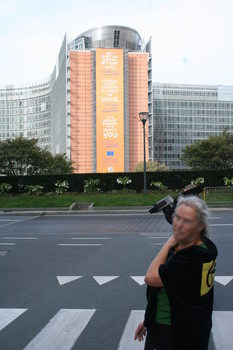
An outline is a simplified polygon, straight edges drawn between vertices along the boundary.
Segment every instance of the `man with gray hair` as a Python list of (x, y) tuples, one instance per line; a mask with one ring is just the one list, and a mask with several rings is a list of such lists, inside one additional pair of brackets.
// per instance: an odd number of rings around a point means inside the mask
[(142, 340), (146, 336), (145, 350), (207, 350), (212, 323), (213, 299), (213, 289), (217, 251), (215, 244), (207, 237), (207, 233), (208, 229), (207, 224), (208, 217), (206, 204), (199, 198), (195, 196), (179, 198), (172, 220), (173, 233), (153, 260), (150, 265), (145, 277), (145, 281), (148, 285), (147, 290), (147, 296), (148, 302), (145, 314), (144, 322), (139, 324), (135, 334), (135, 339)]

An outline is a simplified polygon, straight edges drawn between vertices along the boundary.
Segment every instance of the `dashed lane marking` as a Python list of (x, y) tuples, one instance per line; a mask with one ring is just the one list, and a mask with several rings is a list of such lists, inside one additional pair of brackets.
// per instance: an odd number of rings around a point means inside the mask
[(2, 239), (6, 239), (6, 240), (10, 239), (19, 240), (36, 240), (39, 238), (33, 237), (2, 237)]
[(148, 236), (144, 238), (148, 239), (166, 239), (169, 237), (165, 236)]
[(84, 246), (82, 247), (86, 246), (90, 247), (91, 246), (101, 246), (104, 244), (93, 244), (95, 243), (91, 244), (77, 244), (73, 243), (75, 244), (56, 244), (59, 246)]
[(6, 243), (0, 243), (1, 246), (4, 246), (8, 245), (12, 246), (16, 244), (17, 243), (11, 243), (13, 242), (9, 243), (10, 242)]
[(73, 240), (109, 240), (113, 238), (110, 237), (85, 237), (85, 238), (83, 237), (81, 238), (70, 238)]
[(209, 224), (208, 226), (214, 227), (221, 226), (233, 226), (233, 223), (228, 223), (226, 224)]

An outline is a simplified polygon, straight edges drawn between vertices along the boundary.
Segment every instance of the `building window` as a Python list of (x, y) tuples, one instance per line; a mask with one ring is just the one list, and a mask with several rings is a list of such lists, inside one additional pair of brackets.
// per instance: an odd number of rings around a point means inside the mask
[(119, 47), (119, 43), (120, 31), (115, 30), (114, 33), (114, 47)]

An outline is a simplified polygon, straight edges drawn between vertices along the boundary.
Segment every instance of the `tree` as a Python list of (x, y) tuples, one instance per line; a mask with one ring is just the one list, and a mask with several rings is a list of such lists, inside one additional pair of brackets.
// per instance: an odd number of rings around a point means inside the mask
[(52, 159), (50, 165), (47, 170), (47, 173), (52, 175), (53, 174), (68, 174), (72, 173), (72, 162), (68, 160), (65, 154), (57, 154), (53, 156), (52, 155)]
[(184, 162), (190, 167), (197, 169), (229, 169), (233, 168), (233, 135), (225, 130), (221, 135), (217, 136), (209, 136), (209, 138), (205, 140), (200, 141), (190, 146), (186, 146), (181, 157)]
[[(168, 167), (163, 163), (161, 163), (157, 161), (153, 162), (149, 161), (150, 162), (146, 162), (146, 168), (147, 172), (163, 171), (168, 170)], [(135, 172), (143, 172), (144, 168), (144, 162), (141, 162), (137, 164), (134, 169)]]
[[(0, 142), (0, 172), (2, 175), (13, 176), (25, 175), (46, 174), (56, 174), (63, 173), (65, 168), (66, 172), (70, 173), (72, 168), (70, 162), (66, 160), (64, 155), (54, 156), (46, 149), (41, 149), (38, 145), (38, 139), (28, 139), (21, 137), (13, 139), (8, 139), (4, 141)], [(67, 163), (67, 167), (65, 167), (65, 163)], [(60, 168), (59, 165), (59, 160), (60, 162)]]

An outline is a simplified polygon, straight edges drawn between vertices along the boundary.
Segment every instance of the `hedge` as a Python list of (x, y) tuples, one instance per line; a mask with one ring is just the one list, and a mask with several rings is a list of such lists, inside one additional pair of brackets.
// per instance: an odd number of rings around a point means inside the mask
[[(12, 185), (11, 193), (16, 194), (20, 191), (18, 185), (39, 185), (43, 186), (45, 192), (55, 192), (55, 182), (58, 180), (67, 180), (69, 183), (69, 192), (83, 192), (84, 180), (89, 178), (100, 179), (100, 183), (99, 187), (104, 191), (118, 190), (123, 187), (116, 182), (118, 177), (126, 176), (130, 178), (132, 181), (127, 187), (138, 192), (143, 191), (144, 182), (143, 181), (143, 172), (132, 172), (128, 173), (118, 173), (78, 174), (56, 175), (44, 175), (22, 176), (0, 176), (0, 184), (4, 182)], [(170, 189), (173, 190), (179, 190), (183, 188), (193, 180), (199, 177), (204, 177), (205, 181), (205, 186), (209, 187), (214, 186), (224, 186), (223, 177), (233, 178), (233, 169), (223, 169), (221, 170), (186, 170), (174, 171), (152, 172), (147, 172), (147, 189), (151, 189), (150, 184), (153, 181), (159, 181)]]

